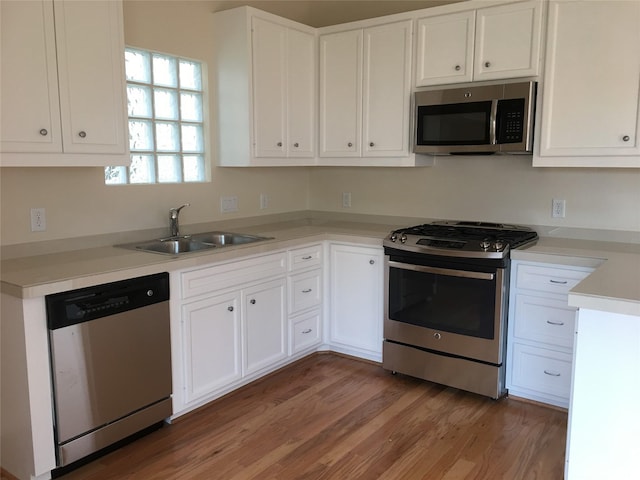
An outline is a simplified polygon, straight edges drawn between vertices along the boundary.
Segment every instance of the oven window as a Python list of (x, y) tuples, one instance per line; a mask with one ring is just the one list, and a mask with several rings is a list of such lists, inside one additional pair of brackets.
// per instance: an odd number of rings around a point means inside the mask
[(412, 271), (396, 268), (389, 268), (389, 319), (441, 331), (488, 339), (494, 339), (494, 330), (496, 287), (496, 280), (483, 280)]
[(474, 102), (470, 103), (424, 106), (418, 106), (417, 145), (481, 145), (490, 143), (489, 132), (491, 113), (491, 102)]

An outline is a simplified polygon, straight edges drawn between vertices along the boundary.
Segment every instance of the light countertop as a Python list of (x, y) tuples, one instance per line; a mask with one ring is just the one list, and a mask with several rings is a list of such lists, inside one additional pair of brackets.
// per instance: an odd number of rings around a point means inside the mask
[[(175, 256), (171, 256), (100, 245), (81, 248), (74, 244), (74, 250), (53, 252), (3, 259), (1, 266), (1, 292), (20, 298), (33, 298), (69, 290), (160, 272), (194, 268), (217, 262), (293, 248), (309, 243), (331, 240), (381, 246), (383, 238), (394, 228), (411, 225), (429, 220), (397, 217), (377, 217), (337, 214), (325, 214), (312, 218), (274, 217), (270, 223), (235, 225), (230, 230), (270, 237), (274, 239), (249, 244), (233, 246)], [(573, 306), (640, 316), (640, 244), (544, 236), (544, 231), (538, 230), (541, 237), (535, 245), (512, 251), (512, 259), (590, 267), (596, 270), (578, 285), (569, 293), (569, 304)], [(206, 227), (211, 230), (220, 229), (229, 230), (228, 225), (212, 225)]]

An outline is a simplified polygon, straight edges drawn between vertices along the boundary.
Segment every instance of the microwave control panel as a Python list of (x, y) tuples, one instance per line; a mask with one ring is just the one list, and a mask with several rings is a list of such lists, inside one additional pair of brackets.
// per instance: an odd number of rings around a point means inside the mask
[(511, 99), (499, 100), (498, 104), (497, 119), (498, 119), (496, 136), (498, 144), (515, 143), (519, 143), (523, 141), (524, 126), (525, 118), (525, 100), (522, 98), (518, 99)]

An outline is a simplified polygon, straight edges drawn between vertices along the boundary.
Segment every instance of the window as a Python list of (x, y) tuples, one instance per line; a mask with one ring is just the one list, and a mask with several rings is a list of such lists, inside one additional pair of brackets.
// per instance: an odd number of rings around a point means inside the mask
[(204, 95), (202, 65), (196, 61), (138, 49), (126, 48), (125, 57), (131, 162), (130, 167), (118, 166), (104, 168), (106, 185), (199, 182), (207, 181), (206, 154), (205, 150)]

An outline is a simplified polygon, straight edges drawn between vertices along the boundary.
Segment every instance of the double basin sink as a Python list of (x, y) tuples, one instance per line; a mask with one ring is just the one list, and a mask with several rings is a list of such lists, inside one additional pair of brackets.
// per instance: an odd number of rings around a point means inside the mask
[(115, 245), (119, 247), (161, 254), (175, 255), (213, 249), (228, 246), (252, 243), (272, 239), (271, 237), (265, 237), (253, 235), (236, 233), (215, 231), (190, 235), (184, 235), (120, 245)]

